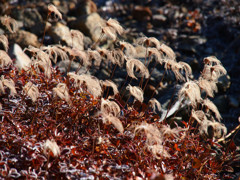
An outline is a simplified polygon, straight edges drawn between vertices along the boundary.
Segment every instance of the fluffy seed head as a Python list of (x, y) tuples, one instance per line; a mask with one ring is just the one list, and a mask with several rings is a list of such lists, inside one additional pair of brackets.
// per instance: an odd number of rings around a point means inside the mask
[(150, 107), (154, 110), (152, 111), (156, 113), (156, 106), (159, 112), (160, 110), (161, 112), (161, 105), (159, 101), (158, 102), (155, 98), (151, 98), (153, 99), (150, 99), (148, 103), (149, 104), (149, 108)]
[(86, 86), (87, 90), (90, 93), (95, 97), (98, 97), (102, 95), (102, 88), (101, 88), (99, 80), (95, 77), (90, 75), (84, 74), (78, 75), (74, 73), (70, 73), (72, 72), (68, 73), (68, 76), (70, 76), (70, 79), (74, 79), (75, 83), (75, 86), (81, 88), (83, 84)]
[(13, 63), (11, 59), (7, 53), (5, 51), (1, 50), (0, 51), (0, 67), (2, 68), (9, 65)]
[(122, 41), (119, 42), (121, 47), (122, 51), (124, 51), (125, 55), (128, 57), (135, 57), (136, 55), (136, 50), (134, 46), (129, 43)]
[(106, 22), (106, 24), (108, 27), (112, 27), (119, 35), (123, 34), (124, 30), (117, 20), (115, 20), (111, 18)]
[(143, 91), (140, 87), (136, 86), (132, 86), (129, 84), (126, 88), (128, 91), (129, 89), (130, 94), (136, 98), (136, 99), (142, 103), (144, 99), (143, 92)]
[(111, 114), (104, 114), (102, 115), (103, 117), (103, 123), (110, 123), (114, 125), (117, 130), (121, 133), (125, 132), (124, 131), (124, 129), (121, 121), (116, 117)]
[(114, 95), (118, 94), (119, 92), (117, 86), (113, 81), (109, 80), (103, 80), (105, 81), (101, 80), (100, 79), (100, 83), (102, 86), (111, 87), (113, 90)]
[(180, 90), (178, 94), (180, 100), (181, 97), (185, 97), (189, 99), (191, 103), (191, 105), (195, 108), (197, 104), (198, 103), (202, 100), (199, 86), (193, 81), (190, 81), (186, 82)]
[(204, 79), (201, 77), (199, 77), (198, 84), (201, 89), (201, 90), (205, 91), (208, 96), (213, 97), (214, 97), (214, 92), (218, 92), (218, 89), (215, 81), (211, 81)]
[(9, 45), (8, 47), (9, 43), (7, 37), (4, 35), (0, 35), (0, 43), (2, 43), (4, 50), (7, 52), (9, 48)]
[(59, 57), (62, 59), (60, 60), (65, 60), (69, 59), (67, 53), (63, 50), (57, 46), (48, 46), (46, 47), (41, 47), (42, 50), (46, 52), (49, 56), (50, 59), (55, 63), (57, 63), (57, 58)]
[(111, 114), (116, 117), (118, 117), (120, 114), (120, 108), (118, 104), (116, 102), (108, 100), (109, 99), (105, 100), (102, 97), (101, 99), (101, 113), (103, 114), (107, 114), (107, 115)]
[(39, 96), (39, 94), (40, 94), (38, 89), (36, 85), (35, 86), (32, 82), (28, 82), (23, 88), (23, 89), (25, 93), (26, 94), (31, 98), (33, 102), (35, 102)]
[(64, 100), (70, 104), (71, 103), (70, 96), (68, 92), (68, 89), (65, 83), (60, 83), (54, 88), (53, 89), (53, 95), (54, 97), (58, 96), (60, 98)]
[(7, 27), (5, 28), (7, 28), (9, 32), (14, 33), (15, 33), (18, 28), (18, 24), (17, 24), (16, 20), (6, 15), (2, 17), (1, 16), (0, 20), (3, 25)]
[(0, 86), (2, 93), (5, 93), (3, 86), (3, 85), (10, 89), (10, 95), (13, 96), (17, 94), (17, 92), (15, 88), (15, 84), (13, 80), (10, 78), (11, 79), (6, 79), (5, 80), (4, 75), (2, 75), (1, 78), (2, 85), (0, 82)]
[(164, 61), (163, 54), (156, 48), (150, 48), (146, 49), (148, 50), (148, 56), (154, 56), (156, 61), (160, 64), (162, 65)]
[(46, 156), (50, 156), (48, 155), (55, 157), (59, 156), (60, 154), (60, 149), (56, 142), (54, 142), (56, 141), (52, 139), (51, 142), (48, 138), (43, 145), (43, 152)]
[(205, 120), (207, 120), (207, 118), (205, 114), (202, 110), (198, 110), (196, 111), (193, 109), (192, 108), (191, 114), (192, 118), (193, 118), (197, 121), (199, 122), (197, 123), (200, 123)]
[(171, 59), (174, 60), (176, 59), (176, 56), (173, 50), (171, 50), (173, 49), (168, 46), (164, 44), (161, 44), (160, 48), (158, 49), (161, 51), (164, 53), (165, 53), (166, 56)]
[(135, 59), (129, 59), (131, 60), (127, 60), (126, 67), (128, 75), (132, 78), (137, 79), (137, 78), (134, 74), (134, 68), (136, 68), (136, 71), (140, 71), (140, 76), (142, 77), (149, 78), (150, 74), (149, 76), (149, 72), (145, 65), (139, 60)]
[(218, 109), (214, 103), (207, 98), (203, 100), (203, 105), (206, 107), (207, 111), (210, 110), (213, 112), (218, 120), (219, 122), (222, 118), (218, 110)]
[(135, 135), (141, 131), (143, 130), (146, 137), (146, 146), (149, 151), (153, 154), (155, 158), (160, 159), (162, 155), (164, 157), (168, 157), (170, 156), (168, 152), (164, 148), (162, 144), (163, 140), (163, 138), (162, 134), (157, 127), (151, 124), (149, 124), (145, 122), (144, 122), (137, 126), (136, 125), (135, 131)]
[(136, 40), (136, 44), (143, 45), (147, 47), (154, 47), (158, 49), (160, 48), (160, 42), (154, 37), (148, 37), (150, 38), (146, 37), (141, 37)]
[(89, 57), (89, 61), (93, 61), (94, 59), (94, 65), (97, 67), (99, 67), (101, 64), (102, 59), (101, 56), (98, 51), (94, 50), (88, 49), (88, 52), (87, 50)]
[(211, 65), (211, 66), (215, 64), (216, 65), (220, 65), (221, 64), (220, 60), (219, 60), (214, 56), (210, 56), (203, 59), (204, 64)]

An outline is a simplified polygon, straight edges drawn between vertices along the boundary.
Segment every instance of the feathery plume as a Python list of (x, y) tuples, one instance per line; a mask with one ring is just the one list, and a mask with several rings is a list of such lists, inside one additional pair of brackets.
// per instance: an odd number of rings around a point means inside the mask
[(2, 80), (0, 80), (0, 94), (5, 94), (5, 91), (4, 86)]
[(145, 65), (139, 60), (135, 59), (129, 59), (131, 60), (127, 60), (126, 65), (127, 72), (130, 77), (136, 79), (138, 78), (134, 75), (134, 66), (136, 69), (136, 71), (140, 71), (140, 76), (142, 77), (149, 78), (150, 74), (149, 76), (149, 72)]
[(160, 48), (158, 49), (161, 51), (164, 53), (165, 53), (166, 56), (172, 60), (175, 60), (176, 58), (176, 56), (173, 50), (171, 49), (173, 48), (171, 48), (165, 44), (161, 44)]
[(215, 72), (217, 76), (217, 78), (218, 78), (223, 75), (226, 75), (227, 73), (226, 69), (221, 65), (215, 65), (211, 67), (211, 71), (212, 73)]
[(214, 96), (214, 92), (218, 92), (218, 89), (215, 81), (210, 81), (201, 77), (199, 77), (198, 84), (201, 89), (205, 91), (208, 96), (212, 97)]
[(105, 81), (101, 80), (100, 79), (100, 84), (103, 86), (111, 87), (113, 90), (114, 95), (118, 94), (119, 92), (117, 86), (113, 81), (109, 80), (103, 80)]
[(160, 64), (162, 65), (164, 61), (163, 54), (156, 48), (148, 48), (148, 56), (154, 56), (156, 61)]
[(209, 121), (210, 120), (205, 120), (201, 122), (199, 129), (200, 134), (204, 137), (210, 138), (214, 138), (213, 137), (218, 139), (221, 138), (226, 135), (227, 131), (226, 127), (222, 123)]
[(87, 52), (89, 56), (89, 61), (93, 61), (94, 59), (94, 65), (97, 67), (99, 67), (101, 64), (102, 59), (101, 56), (98, 51), (89, 49), (88, 50)]
[(86, 86), (86, 87), (90, 94), (91, 93), (94, 97), (98, 97), (102, 95), (102, 88), (101, 88), (99, 80), (95, 77), (90, 75), (84, 74), (78, 75), (74, 73), (70, 73), (72, 72), (68, 73), (68, 76), (70, 76), (70, 79), (74, 79), (75, 83), (75, 86), (81, 88), (81, 86), (82, 86), (84, 82)]
[(165, 63), (164, 67), (166, 71), (167, 70), (171, 69), (175, 76), (176, 80), (182, 80), (184, 81), (185, 79), (181, 73), (180, 72), (180, 71), (182, 68), (181, 64), (180, 64), (177, 62), (171, 59), (165, 59), (165, 61), (164, 59)]
[(214, 137), (218, 139), (222, 138), (223, 137), (227, 134), (227, 129), (225, 125), (221, 123), (217, 122), (213, 122), (212, 125), (214, 129)]
[(5, 51), (7, 52), (9, 48), (9, 43), (7, 37), (4, 35), (0, 35), (0, 41), (2, 44)]
[(114, 42), (116, 40), (117, 36), (117, 35), (114, 29), (111, 27), (105, 26), (107, 27), (102, 27), (102, 33), (108, 38), (113, 40)]
[(43, 71), (45, 76), (49, 78), (51, 77), (51, 72), (52, 74), (51, 68), (52, 66), (49, 55), (43, 51), (42, 50), (38, 50), (38, 52), (36, 52), (36, 55), (32, 57), (33, 61), (33, 63), (38, 72), (40, 72), (41, 69)]
[(49, 12), (54, 14), (56, 19), (59, 19), (57, 18), (62, 19), (62, 15), (59, 11), (53, 4), (49, 4), (48, 6), (48, 10)]
[(220, 59), (219, 61), (215, 56), (210, 56), (203, 59), (204, 64), (211, 65), (211, 66), (215, 64), (216, 65), (221, 65)]
[(70, 32), (72, 38), (76, 38), (80, 43), (82, 42), (84, 37), (83, 33), (78, 30), (75, 30), (71, 29)]
[(210, 110), (213, 112), (218, 120), (219, 122), (222, 118), (218, 110), (218, 109), (214, 103), (207, 98), (203, 100), (203, 104), (207, 109), (207, 111)]
[(104, 60), (107, 64), (109, 61), (113, 64), (116, 64), (116, 61), (113, 56), (111, 51), (108, 50), (104, 48), (97, 48), (97, 50), (101, 56), (105, 58), (106, 59)]
[[(10, 89), (10, 95), (15, 96), (13, 95), (17, 94), (15, 87), (15, 84), (13, 80), (11, 79), (6, 79), (5, 80), (4, 75), (1, 76), (1, 81), (3, 85)], [(4, 90), (4, 88), (2, 92), (6, 92)], [(2, 87), (1, 88), (2, 90)]]
[(158, 49), (159, 49), (161, 45), (160, 44), (159, 40), (158, 40), (154, 37), (148, 37), (150, 38), (146, 37), (139, 37), (141, 38), (137, 38), (136, 43), (136, 44), (143, 45), (146, 47), (154, 47)]
[(163, 136), (174, 136), (172, 137), (178, 138), (179, 137), (179, 133), (183, 130), (185, 130), (178, 127), (179, 128), (172, 128), (168, 125), (162, 125), (162, 127), (160, 129), (161, 133), (162, 131)]
[(32, 82), (28, 82), (23, 88), (23, 89), (25, 93), (26, 94), (31, 98), (33, 102), (35, 102), (39, 96), (39, 94), (40, 94), (38, 89), (36, 85), (35, 86)]
[(216, 65), (212, 66), (212, 65), (205, 64), (204, 67), (203, 71), (201, 75), (201, 77), (207, 80), (212, 81), (217, 81), (220, 76), (227, 74), (227, 72), (225, 68), (221, 65)]
[(5, 51), (1, 50), (0, 51), (0, 67), (2, 68), (9, 65), (13, 63), (11, 59), (7, 53)]
[(53, 89), (53, 97), (59, 96), (58, 97), (64, 100), (68, 103), (70, 104), (71, 103), (70, 96), (68, 92), (68, 89), (65, 83), (60, 83), (54, 88)]
[(136, 50), (134, 46), (129, 43), (122, 41), (118, 42), (120, 43), (121, 49), (123, 51), (124, 51), (126, 56), (129, 57), (135, 57), (136, 55)]
[(161, 105), (159, 101), (154, 98), (150, 99), (148, 103), (150, 105), (148, 106), (152, 108), (154, 113), (156, 113), (156, 106), (159, 112), (160, 110), (161, 112)]
[(124, 131), (124, 129), (121, 121), (116, 117), (111, 114), (102, 114), (102, 117), (103, 123), (110, 123), (114, 125), (117, 130), (121, 133), (125, 132)]
[(188, 81), (189, 78), (192, 74), (192, 70), (189, 64), (185, 63), (186, 62), (179, 61), (178, 63), (181, 67), (182, 70), (184, 70), (186, 79)]
[(59, 57), (63, 60), (67, 60), (68, 58), (67, 53), (63, 50), (57, 46), (52, 46), (50, 45), (46, 47), (41, 47), (42, 50), (46, 52), (49, 56), (50, 59), (55, 63), (57, 63), (57, 58)]
[(50, 156), (48, 155), (55, 157), (59, 156), (60, 154), (60, 149), (56, 142), (54, 142), (56, 141), (52, 139), (51, 141), (48, 139), (44, 142), (43, 147), (43, 152), (46, 156)]
[(199, 86), (193, 81), (189, 81), (187, 82), (186, 82), (180, 90), (178, 94), (179, 100), (182, 97), (187, 97), (190, 101), (192, 106), (195, 108), (198, 102), (200, 102), (202, 100)]
[(125, 57), (123, 53), (120, 49), (114, 49), (112, 52), (112, 56), (116, 63), (119, 67), (122, 67), (125, 61)]
[(106, 24), (108, 27), (112, 27), (119, 35), (123, 34), (124, 30), (118, 21), (111, 18), (106, 22)]
[(87, 67), (91, 66), (91, 62), (90, 62), (88, 53), (84, 51), (74, 48), (70, 49), (68, 49), (68, 52), (71, 56), (80, 58), (82, 61), (82, 63), (81, 64), (85, 66), (86, 67)]
[(154, 156), (154, 157), (158, 159), (162, 157), (161, 156), (165, 157), (169, 157), (170, 156), (166, 150), (164, 148), (162, 144), (163, 142), (163, 137), (161, 133), (158, 128), (151, 124), (149, 124), (145, 122), (144, 122), (137, 126), (136, 127), (134, 133), (135, 135), (141, 131), (144, 130), (146, 137), (146, 145), (148, 149)]
[(6, 29), (7, 28), (9, 32), (14, 33), (15, 33), (18, 27), (18, 25), (15, 19), (12, 18), (6, 15), (2, 17), (0, 17), (1, 24), (2, 23), (5, 27), (6, 25)]
[(121, 109), (120, 108), (118, 104), (116, 102), (108, 100), (109, 99), (105, 100), (103, 99), (105, 98), (101, 98), (101, 112), (102, 114), (106, 114), (108, 115), (110, 114), (116, 117), (118, 117), (120, 114)]
[(202, 110), (198, 110), (196, 111), (193, 109), (192, 108), (191, 114), (192, 118), (193, 118), (197, 121), (199, 122), (197, 123), (200, 123), (205, 120), (207, 120), (207, 118), (205, 114)]
[(142, 103), (144, 99), (143, 92), (143, 91), (140, 87), (136, 86), (132, 86), (129, 84), (126, 88), (128, 91), (129, 89), (130, 94), (136, 98), (134, 99), (136, 99)]
[(104, 25), (99, 27), (100, 26), (96, 27), (95, 31), (99, 30), (100, 27), (102, 34), (106, 36), (114, 41), (115, 41), (117, 37), (117, 32), (120, 36), (124, 31), (124, 30), (117, 20), (114, 20), (110, 18)]

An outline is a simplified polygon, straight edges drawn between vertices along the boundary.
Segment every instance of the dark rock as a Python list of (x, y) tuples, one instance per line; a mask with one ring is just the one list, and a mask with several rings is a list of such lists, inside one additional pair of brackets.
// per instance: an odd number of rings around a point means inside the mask
[(9, 35), (9, 41), (12, 42), (19, 44), (22, 48), (28, 47), (30, 45), (36, 47), (40, 47), (41, 44), (40, 43), (38, 40), (38, 37), (34, 34), (27, 31), (21, 30), (17, 31), (16, 33), (12, 34)]
[(153, 15), (152, 19), (152, 23), (154, 27), (157, 26), (155, 27), (159, 27), (163, 26), (164, 22), (165, 23), (167, 19), (164, 15), (158, 14), (154, 14), (156, 15)]

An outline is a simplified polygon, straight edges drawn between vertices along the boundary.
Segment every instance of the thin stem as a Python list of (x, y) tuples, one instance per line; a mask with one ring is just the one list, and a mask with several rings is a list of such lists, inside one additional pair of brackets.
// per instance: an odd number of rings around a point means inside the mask
[(97, 44), (100, 42), (104, 34), (103, 31), (100, 36), (96, 42), (91, 46), (91, 49), (95, 49)]
[(41, 44), (42, 47), (43, 45), (43, 44), (45, 36), (47, 24), (49, 17), (51, 13), (49, 11), (47, 17), (47, 18), (44, 30), (43, 38)]
[[(125, 89), (121, 97), (121, 99), (122, 99), (126, 91), (126, 89)], [(129, 83), (130, 84), (131, 84), (132, 78), (131, 79)]]
[(151, 76), (153, 72), (153, 71), (155, 68), (157, 64), (157, 62), (155, 62), (155, 64), (150, 74), (148, 79), (147, 80), (143, 89), (143, 91), (144, 91), (146, 87)]
[[(164, 77), (166, 73), (166, 70), (165, 70), (163, 75), (161, 79), (156, 88), (157, 90), (159, 88), (160, 84), (163, 80)], [(154, 97), (152, 96), (154, 96), (156, 91), (154, 91), (150, 99)]]

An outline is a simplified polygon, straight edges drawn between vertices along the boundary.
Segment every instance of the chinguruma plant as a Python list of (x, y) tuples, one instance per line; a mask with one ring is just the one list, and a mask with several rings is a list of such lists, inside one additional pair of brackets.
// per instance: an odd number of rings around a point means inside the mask
[[(24, 50), (30, 55), (26, 61), (31, 61), (20, 68), (8, 55), (8, 41), (5, 35), (0, 35), (0, 41), (5, 49), (0, 51), (0, 112), (1, 116), (0, 131), (0, 178), (27, 178), (68, 179), (84, 177), (93, 179), (97, 177), (102, 178), (114, 178), (179, 179), (215, 179), (231, 177), (232, 167), (237, 160), (234, 142), (224, 144), (223, 140), (227, 132), (226, 127), (220, 122), (222, 118), (217, 108), (208, 97), (213, 97), (217, 89), (218, 78), (226, 73), (225, 69), (217, 58), (212, 56), (203, 59), (204, 68), (197, 80), (193, 79), (191, 67), (187, 63), (177, 61), (174, 51), (168, 46), (155, 38), (141, 37), (137, 39), (135, 44), (119, 41), (120, 46), (111, 50), (98, 47), (98, 44), (104, 36), (116, 42), (124, 30), (116, 20), (109, 19), (101, 30), (101, 35), (97, 42), (93, 44), (92, 49), (82, 50), (72, 47), (57, 45), (43, 46), (39, 48), (29, 47)], [(161, 84), (168, 72), (175, 75), (176, 83), (181, 85), (177, 99), (174, 105), (165, 110), (154, 96), (157, 92), (153, 92), (152, 97), (145, 97), (144, 92), (153, 71), (157, 64), (161, 65), (165, 71), (158, 84)], [(79, 69), (75, 72), (68, 72), (64, 77), (57, 67), (53, 67), (51, 63), (56, 63), (58, 59), (64, 60), (69, 59), (69, 66), (77, 59), (81, 61)], [(100, 80), (96, 77), (89, 74), (90, 68), (99, 68), (104, 65), (114, 67), (109, 78)], [(167, 120), (170, 115), (175, 115), (181, 106), (188, 106), (189, 118), (169, 124)], [(126, 79), (121, 88), (112, 79), (117, 67), (126, 68)], [(9, 17), (4, 17), (0, 20), (12, 34), (16, 29), (15, 21)], [(137, 56), (136, 49), (138, 45), (142, 45), (146, 55), (143, 61)], [(48, 18), (52, 12), (62, 19), (61, 15), (54, 5), (49, 5), (49, 11)], [(71, 30), (72, 38), (82, 39), (82, 33), (76, 30)], [(86, 73), (79, 74), (80, 67), (86, 67)], [(124, 99), (124, 94), (128, 90), (130, 95)], [(148, 65), (155, 60), (155, 66)], [(130, 101), (130, 97), (134, 97), (134, 102)]]

